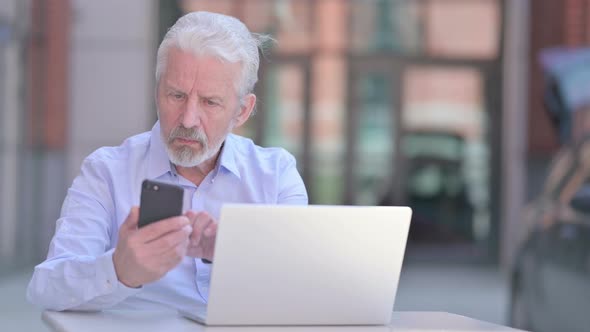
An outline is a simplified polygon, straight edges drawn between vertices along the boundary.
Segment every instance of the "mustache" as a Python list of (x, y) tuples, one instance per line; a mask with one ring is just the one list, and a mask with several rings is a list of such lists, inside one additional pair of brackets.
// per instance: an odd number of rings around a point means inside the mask
[(167, 141), (171, 142), (175, 139), (178, 138), (190, 140), (197, 141), (203, 145), (207, 144), (207, 138), (205, 134), (202, 130), (195, 128), (186, 128), (182, 126), (178, 126), (172, 130)]

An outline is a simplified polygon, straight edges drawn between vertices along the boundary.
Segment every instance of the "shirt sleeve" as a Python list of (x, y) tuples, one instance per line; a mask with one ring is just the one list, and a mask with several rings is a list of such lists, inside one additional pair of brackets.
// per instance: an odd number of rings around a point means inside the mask
[(281, 164), (280, 174), (279, 175), (279, 191), (277, 203), (279, 204), (308, 205), (308, 195), (303, 181), (296, 167), (296, 161), (292, 154), (285, 151), (286, 156)]
[(116, 231), (117, 224), (114, 214), (114, 205), (110, 190), (112, 186), (106, 167), (88, 158), (83, 164), (81, 173), (74, 181), (68, 192), (62, 207), (61, 215), (56, 224), (56, 230), (50, 246), (47, 259), (35, 267), (33, 275), (27, 290), (27, 299), (32, 303), (45, 309), (58, 310), (99, 310), (108, 308), (141, 290), (127, 287), (118, 281), (112, 258), (114, 250), (111, 241), (111, 234)]

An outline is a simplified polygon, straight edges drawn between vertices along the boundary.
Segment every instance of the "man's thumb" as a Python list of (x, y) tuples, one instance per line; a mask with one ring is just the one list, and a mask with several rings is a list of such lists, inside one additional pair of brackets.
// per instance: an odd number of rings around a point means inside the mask
[(137, 206), (133, 206), (135, 207), (132, 207), (128, 216), (124, 222), (121, 227), (121, 230), (132, 231), (137, 229), (138, 222), (139, 218), (139, 209)]

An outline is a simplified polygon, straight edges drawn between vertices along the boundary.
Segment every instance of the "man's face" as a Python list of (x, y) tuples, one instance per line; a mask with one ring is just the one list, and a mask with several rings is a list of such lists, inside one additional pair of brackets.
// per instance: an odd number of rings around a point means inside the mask
[(194, 167), (217, 156), (222, 143), (232, 129), (244, 123), (250, 114), (255, 101), (255, 96), (250, 94), (244, 98), (245, 106), (241, 106), (235, 87), (235, 82), (239, 79), (240, 71), (240, 64), (224, 63), (214, 57), (208, 56), (196, 56), (191, 53), (175, 48), (170, 48), (165, 71), (160, 78), (157, 90), (157, 104), (162, 138), (167, 147), (169, 157), (174, 164), (184, 167)]

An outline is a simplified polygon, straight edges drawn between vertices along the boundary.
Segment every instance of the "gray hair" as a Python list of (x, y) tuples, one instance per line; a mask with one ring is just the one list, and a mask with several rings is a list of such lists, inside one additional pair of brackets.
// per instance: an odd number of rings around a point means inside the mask
[(231, 63), (241, 63), (241, 76), (239, 82), (235, 82), (237, 92), (240, 98), (253, 91), (255, 84), (258, 79), (259, 56), (258, 49), (263, 50), (263, 46), (268, 42), (274, 41), (270, 36), (252, 33), (247, 28), (241, 21), (233, 17), (215, 13), (201, 11), (189, 13), (183, 16), (169, 29), (159, 47), (157, 53), (156, 80), (158, 84), (162, 74), (165, 70), (170, 47), (176, 47), (184, 51), (189, 51), (196, 55), (209, 55)]

